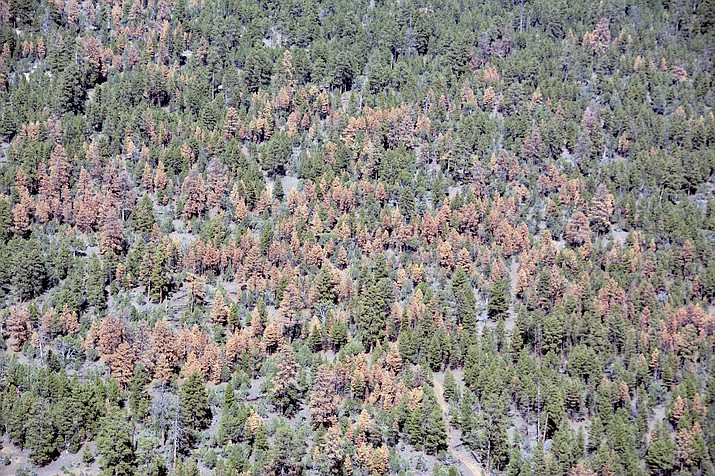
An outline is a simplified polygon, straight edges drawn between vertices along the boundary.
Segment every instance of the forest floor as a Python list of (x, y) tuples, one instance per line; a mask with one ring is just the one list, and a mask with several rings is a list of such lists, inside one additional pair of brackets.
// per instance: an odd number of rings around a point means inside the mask
[(433, 378), (433, 384), (437, 401), (443, 413), (444, 418), (447, 424), (447, 438), (448, 452), (461, 462), (460, 471), (463, 475), (479, 476), (483, 476), (485, 473), (469, 451), (462, 444), (458, 435), (451, 429), (448, 407), (444, 397), (444, 389), (441, 383), (435, 375)]
[[(28, 457), (29, 453), (27, 449), (22, 450), (10, 442), (8, 437), (1, 441), (2, 447), (0, 450), (0, 475), (14, 475), (19, 470), (26, 468), (31, 468), (37, 476), (73, 475), (78, 476), (91, 476), (98, 475), (100, 470), (97, 458), (92, 464), (88, 466), (82, 462), (82, 449), (76, 453), (70, 453), (64, 450), (58, 458), (48, 465), (43, 467), (37, 467), (31, 464)], [(96, 454), (96, 443), (90, 443), (90, 447)], [(2, 460), (9, 457), (10, 464), (5, 466)]]

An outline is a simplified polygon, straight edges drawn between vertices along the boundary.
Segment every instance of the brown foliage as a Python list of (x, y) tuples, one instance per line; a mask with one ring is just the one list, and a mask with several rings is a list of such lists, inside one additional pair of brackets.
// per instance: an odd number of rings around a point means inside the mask
[(134, 350), (130, 344), (126, 342), (121, 342), (109, 359), (111, 366), (112, 374), (121, 385), (124, 386), (128, 383), (132, 376), (134, 365), (136, 358)]
[(120, 221), (116, 207), (109, 206), (104, 212), (103, 217), (103, 221), (101, 229), (101, 242), (100, 251), (103, 253), (112, 252), (116, 253), (122, 251), (125, 245), (125, 240), (123, 227)]
[(100, 321), (99, 328), (98, 327), (97, 347), (102, 356), (105, 360), (111, 360), (111, 357), (115, 352), (124, 339), (126, 334), (126, 327), (120, 318), (113, 316), (109, 316)]
[(571, 218), (564, 229), (564, 237), (568, 243), (574, 246), (579, 246), (584, 244), (589, 239), (591, 231), (589, 225), (587, 217), (581, 211), (577, 211)]
[(6, 328), (9, 335), (13, 340), (12, 345), (12, 350), (16, 352), (21, 351), (24, 344), (30, 337), (31, 333), (31, 329), (29, 321), (29, 314), (26, 308), (22, 307), (13, 306), (10, 311), (6, 324)]
[(206, 205), (206, 185), (202, 175), (194, 168), (189, 173), (185, 179), (182, 186), (182, 191), (185, 196), (185, 201), (183, 211), (184, 217), (189, 220), (194, 217), (203, 215)]
[(322, 425), (328, 425), (332, 419), (337, 417), (338, 396), (335, 391), (335, 375), (333, 371), (324, 364), (319, 369), (312, 388), (310, 399), (310, 411), (313, 424), (316, 427)]

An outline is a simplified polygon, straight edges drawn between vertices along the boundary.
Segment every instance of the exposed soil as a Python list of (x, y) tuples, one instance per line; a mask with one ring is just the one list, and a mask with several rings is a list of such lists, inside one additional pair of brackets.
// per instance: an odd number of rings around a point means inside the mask
[(444, 391), (442, 383), (435, 374), (433, 377), (433, 384), (437, 401), (443, 413), (444, 418), (447, 423), (447, 438), (448, 452), (456, 458), (460, 462), (459, 469), (463, 475), (480, 476), (484, 475), (485, 473), (469, 450), (462, 445), (458, 434), (452, 430), (449, 417), (449, 413), (447, 404), (444, 398)]

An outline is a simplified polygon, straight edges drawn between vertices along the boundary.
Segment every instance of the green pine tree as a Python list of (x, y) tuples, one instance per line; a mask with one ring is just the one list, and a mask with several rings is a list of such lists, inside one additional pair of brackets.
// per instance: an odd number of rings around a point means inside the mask
[(229, 310), (228, 321), (229, 328), (233, 330), (240, 329), (241, 325), (238, 307), (236, 303), (231, 303)]
[(281, 176), (277, 176), (274, 183), (273, 190), (272, 194), (274, 199), (279, 200), (277, 201), (282, 202), (285, 195), (285, 194), (282, 182), (282, 177)]
[(132, 433), (131, 428), (119, 409), (114, 409), (106, 416), (100, 420), (99, 432), (97, 438), (97, 450), (100, 457), (100, 466), (105, 476), (132, 476), (135, 474), (134, 453), (132, 443)]
[(107, 283), (107, 273), (100, 259), (94, 254), (89, 258), (88, 273), (86, 279), (86, 287), (87, 297), (90, 303), (95, 306), (98, 310), (103, 310), (106, 306), (106, 294), (105, 287)]
[(77, 113), (81, 113), (84, 108), (84, 101), (86, 93), (86, 89), (82, 83), (82, 75), (80, 69), (74, 61), (70, 61), (61, 75), (58, 89), (57, 102), (58, 111), (62, 114), (70, 112)]
[(281, 418), (277, 425), (269, 457), (270, 459), (268, 464), (271, 474), (300, 474), (301, 470), (301, 462), (302, 456), (305, 446), (285, 419)]
[[(151, 273), (149, 277), (149, 291), (150, 299), (154, 302), (162, 302), (169, 292), (171, 285), (171, 279), (168, 254), (164, 243), (159, 243), (153, 251)], [(152, 251), (147, 249), (147, 253)]]
[(360, 329), (363, 342), (367, 348), (372, 349), (376, 343), (382, 339), (385, 333), (386, 311), (386, 305), (380, 288), (376, 284), (372, 284), (367, 290), (361, 299), (356, 312), (358, 328)]
[(27, 431), (25, 445), (30, 450), (29, 459), (35, 464), (39, 466), (44, 466), (48, 464), (59, 455), (57, 444), (58, 431), (54, 425), (52, 419), (48, 417), (48, 410), (47, 405), (39, 401), (35, 401), (32, 406), (26, 422)]
[(244, 425), (248, 415), (243, 406), (238, 404), (232, 384), (228, 383), (225, 389), (221, 417), (217, 434), (218, 440), (224, 445), (230, 443), (238, 443), (243, 437), (244, 429)]
[(209, 406), (207, 393), (203, 378), (199, 373), (193, 372), (181, 386), (180, 395), (180, 405), (182, 416), (187, 427), (193, 430), (198, 430), (206, 428), (211, 420), (211, 411)]
[(146, 193), (139, 201), (133, 209), (130, 216), (130, 220), (137, 232), (146, 235), (150, 234), (154, 226), (155, 220), (153, 205), (152, 200)]
[(408, 413), (407, 422), (407, 432), (410, 444), (418, 448), (421, 448), (424, 440), (425, 427), (423, 423), (422, 414), (422, 408), (416, 408)]
[(446, 424), (441, 410), (438, 405), (434, 405), (426, 420), (425, 427), (426, 433), (424, 439), (424, 444), (426, 452), (430, 454), (434, 454), (447, 448), (447, 439)]
[(430, 367), (433, 371), (438, 372), (442, 370), (443, 361), (442, 354), (442, 345), (440, 333), (434, 333), (430, 339), (428, 352), (429, 362)]
[(443, 385), (444, 385), (444, 394), (446, 401), (453, 402), (457, 400), (459, 396), (459, 391), (455, 377), (451, 370), (447, 369), (445, 373)]
[(10, 235), (11, 230), (12, 226), (12, 213), (11, 206), (9, 202), (6, 197), (0, 195), (0, 240), (6, 242)]
[(318, 298), (320, 303), (328, 303), (332, 304), (337, 302), (337, 294), (335, 290), (333, 280), (331, 275), (327, 268), (323, 266), (316, 277), (316, 282), (315, 286)]
[(455, 271), (452, 281), (452, 291), (455, 302), (455, 311), (458, 323), (461, 323), (466, 332), (473, 333), (476, 331), (476, 300), (474, 294), (473, 289), (463, 268), (458, 267)]
[(493, 283), (489, 291), (488, 314), (491, 319), (497, 320), (506, 318), (506, 314), (509, 307), (507, 284), (505, 280), (501, 279)]
[(18, 248), (13, 257), (14, 261), (14, 268), (13, 280), (20, 298), (23, 300), (27, 300), (39, 295), (45, 288), (48, 276), (44, 256), (37, 242), (33, 239), (27, 240), (20, 240)]
[(411, 187), (409, 186), (404, 187), (399, 200), (399, 207), (400, 211), (405, 218), (409, 221), (415, 213), (415, 197)]

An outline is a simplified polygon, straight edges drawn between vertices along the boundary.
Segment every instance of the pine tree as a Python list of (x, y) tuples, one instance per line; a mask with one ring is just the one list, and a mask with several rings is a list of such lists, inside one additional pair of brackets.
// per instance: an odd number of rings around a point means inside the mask
[(440, 333), (434, 333), (431, 338), (429, 342), (428, 353), (429, 363), (430, 367), (433, 371), (438, 372), (442, 370), (443, 361), (442, 352), (442, 341)]
[(455, 377), (451, 370), (447, 369), (444, 376), (444, 393), (445, 399), (449, 402), (456, 402), (459, 396), (459, 391)]
[(336, 303), (337, 297), (332, 276), (330, 272), (324, 264), (321, 269), (316, 278), (315, 288), (320, 302), (323, 303)]
[(590, 237), (591, 230), (590, 229), (588, 219), (582, 211), (578, 211), (571, 217), (564, 230), (564, 237), (567, 242), (573, 246), (579, 246), (584, 244)]
[(607, 233), (610, 229), (611, 223), (610, 219), (614, 211), (614, 200), (612, 196), (604, 185), (599, 185), (596, 194), (593, 199), (589, 215), (589, 218), (594, 230), (599, 233)]
[(89, 260), (88, 268), (88, 272), (85, 285), (89, 302), (99, 310), (103, 310), (106, 306), (106, 294), (105, 287), (107, 283), (107, 273), (100, 259), (97, 255), (92, 255)]
[(333, 475), (341, 474), (340, 472), (343, 465), (343, 460), (345, 455), (345, 451), (343, 447), (343, 441), (340, 427), (336, 424), (329, 427), (323, 439), (321, 449), (321, 456), (326, 460), (326, 473)]
[(285, 194), (281, 178), (281, 176), (277, 176), (275, 180), (273, 189), (272, 194), (273, 198), (279, 201), (280, 202), (282, 202), (285, 195)]
[(314, 352), (318, 352), (322, 349), (324, 342), (323, 330), (320, 322), (318, 318), (314, 316), (311, 322), (310, 327), (308, 338), (308, 343)]
[(546, 423), (545, 434), (550, 437), (558, 427), (564, 416), (565, 407), (563, 393), (560, 387), (553, 385), (548, 387), (546, 393)]
[(31, 407), (26, 424), (27, 431), (25, 443), (26, 447), (30, 450), (29, 459), (35, 464), (39, 466), (44, 466), (48, 464), (58, 456), (59, 452), (57, 446), (58, 431), (54, 425), (52, 420), (48, 417), (49, 409), (47, 404), (36, 400)]
[(265, 426), (261, 417), (255, 410), (253, 407), (250, 407), (248, 417), (246, 421), (246, 427), (249, 433), (249, 438), (252, 442), (254, 449), (261, 450), (265, 450), (267, 447), (267, 438)]
[(229, 308), (226, 304), (224, 295), (222, 291), (218, 290), (215, 295), (214, 304), (211, 313), (211, 318), (215, 325), (224, 325), (228, 322), (229, 312)]
[(419, 407), (409, 411), (406, 424), (409, 443), (421, 450), (424, 442), (425, 432), (427, 429), (422, 420), (422, 408)]
[(130, 216), (130, 220), (138, 232), (148, 236), (151, 232), (155, 222), (153, 205), (150, 196), (145, 194), (139, 201), (132, 211)]
[(12, 307), (10, 311), (6, 324), (6, 328), (8, 333), (13, 340), (12, 343), (12, 349), (15, 353), (21, 351), (24, 344), (31, 336), (31, 329), (29, 321), (29, 314), (25, 308)]
[(247, 413), (237, 402), (232, 384), (228, 383), (224, 391), (224, 397), (220, 422), (217, 434), (217, 437), (222, 444), (237, 443), (243, 438), (244, 430), (244, 425), (248, 417)]
[(455, 301), (455, 311), (458, 323), (461, 323), (465, 330), (471, 333), (476, 330), (476, 301), (472, 287), (468, 280), (466, 273), (462, 267), (457, 267), (452, 278), (452, 291)]
[(246, 58), (244, 69), (246, 73), (246, 83), (250, 92), (257, 92), (262, 86), (266, 85), (270, 82), (271, 72), (271, 63), (263, 47), (254, 47), (249, 53)]
[(84, 109), (85, 88), (82, 82), (82, 75), (80, 69), (73, 60), (67, 66), (60, 77), (59, 89), (57, 99), (57, 106), (60, 113), (62, 114), (70, 112), (79, 113)]
[(571, 448), (572, 433), (565, 419), (563, 419), (552, 440), (552, 453), (556, 460), (556, 466), (558, 464), (559, 472), (564, 475), (573, 464)]
[(146, 367), (143, 362), (138, 362), (133, 368), (132, 376), (127, 387), (129, 391), (128, 404), (131, 414), (134, 419), (139, 420), (147, 416), (151, 402), (151, 398), (145, 388), (149, 382), (149, 378)]
[(415, 199), (413, 191), (410, 187), (405, 187), (402, 192), (400, 196), (399, 203), (399, 209), (403, 216), (409, 221), (415, 213)]
[(339, 319), (334, 321), (330, 329), (329, 341), (334, 349), (339, 349), (347, 343), (348, 337), (348, 328), (347, 323)]
[(277, 365), (277, 372), (273, 378), (271, 392), (273, 401), (282, 414), (290, 416), (296, 411), (301, 395), (301, 390), (299, 376), (299, 372), (300, 366), (296, 360), (293, 348), (289, 345), (282, 343), (279, 350)]
[(605, 432), (603, 423), (600, 418), (601, 417), (596, 416), (592, 421), (591, 425), (589, 428), (589, 434), (587, 448), (588, 452), (591, 453), (598, 449), (600, 446), (604, 437), (604, 432)]
[(434, 454), (447, 448), (447, 440), (446, 425), (442, 413), (438, 405), (434, 405), (426, 420), (425, 426), (426, 432), (424, 441), (425, 451), (430, 454)]
[(518, 440), (519, 439), (515, 438), (517, 441), (512, 442), (511, 452), (509, 458), (509, 464), (506, 469), (506, 476), (519, 476), (520, 474), (528, 474), (528, 472), (522, 473), (522, 467), (524, 463), (521, 451), (519, 447)]
[(239, 315), (239, 311), (238, 307), (236, 303), (231, 303), (229, 308), (228, 321), (229, 328), (233, 331), (235, 331), (241, 327), (241, 320)]
[(28, 178), (24, 170), (21, 167), (16, 174), (15, 183), (15, 189), (19, 197), (19, 201), (15, 205), (12, 210), (12, 215), (13, 225), (17, 232), (23, 236), (25, 236), (30, 227), (34, 206), (34, 202), (30, 194), (29, 187)]
[(676, 450), (675, 445), (665, 428), (661, 427), (655, 430), (655, 437), (648, 447), (645, 456), (645, 462), (651, 474), (655, 474), (659, 475), (666, 474), (670, 474), (674, 468), (675, 454)]
[(403, 327), (398, 338), (398, 347), (401, 358), (407, 362), (416, 363), (418, 357), (419, 347), (419, 343), (417, 338), (407, 324), (407, 318), (403, 318)]
[(545, 456), (544, 449), (543, 440), (538, 437), (536, 447), (532, 455), (531, 472), (532, 476), (549, 476), (550, 474), (548, 463)]
[(60, 317), (61, 322), (62, 326), (62, 331), (64, 335), (76, 335), (79, 331), (79, 323), (77, 313), (69, 308), (68, 304), (64, 304)]
[(17, 289), (19, 297), (23, 300), (27, 300), (39, 295), (44, 289), (47, 283), (48, 276), (45, 261), (37, 243), (33, 238), (29, 240), (22, 240), (16, 252), (13, 257), (13, 281)]
[[(164, 243), (160, 243), (154, 248), (151, 262), (152, 264), (151, 273), (148, 280), (149, 288), (149, 297), (154, 302), (162, 302), (169, 292), (171, 288), (171, 280), (168, 252)], [(149, 253), (151, 250), (147, 250)]]
[(355, 312), (357, 317), (358, 328), (360, 329), (363, 341), (370, 350), (380, 340), (384, 337), (386, 318), (386, 305), (381, 291), (377, 285), (373, 284), (368, 288), (366, 292), (362, 297)]
[(204, 276), (192, 273), (188, 273), (185, 279), (184, 283), (187, 288), (190, 298), (191, 306), (190, 308), (193, 313), (195, 303), (203, 302), (205, 295), (206, 280)]
[(507, 286), (506, 280), (499, 279), (492, 284), (489, 292), (488, 311), (489, 318), (496, 320), (505, 318), (509, 305)]
[(182, 185), (182, 191), (185, 195), (185, 199), (183, 213), (184, 217), (189, 220), (193, 218), (202, 216), (206, 208), (206, 185), (203, 177), (196, 168), (193, 168), (184, 181)]
[(111, 357), (112, 373), (119, 384), (124, 388), (131, 378), (133, 373), (135, 358), (134, 351), (130, 344), (126, 342), (122, 342), (116, 349), (114, 353)]
[(166, 198), (165, 193), (168, 183), (164, 165), (162, 161), (159, 161), (156, 170), (154, 178), (154, 187), (160, 202), (165, 203), (164, 199)]
[(313, 426), (328, 425), (337, 414), (337, 396), (335, 393), (335, 379), (332, 371), (324, 365), (319, 368), (310, 395), (310, 410)]
[(0, 240), (6, 242), (10, 235), (12, 226), (12, 209), (9, 200), (4, 196), (0, 195)]
[(296, 474), (300, 474), (302, 454), (305, 450), (304, 442), (299, 440), (294, 431), (286, 420), (281, 418), (278, 422), (269, 456), (269, 465), (268, 463), (269, 474), (281, 475)]
[(134, 466), (134, 453), (132, 444), (131, 429), (121, 413), (119, 409), (114, 409), (106, 416), (100, 420), (99, 431), (97, 438), (97, 449), (100, 456), (100, 466), (103, 470), (103, 474), (115, 476), (133, 476), (135, 473)]
[(505, 396), (494, 393), (489, 393), (484, 396), (483, 409), (485, 410), (480, 414), (476, 422), (477, 430), (477, 448), (487, 462), (487, 468), (494, 468), (500, 471), (503, 470), (508, 462), (509, 450), (507, 433), (508, 423), (507, 415), (508, 409)]
[(121, 252), (124, 248), (126, 242), (123, 228), (121, 224), (117, 210), (115, 207), (109, 206), (105, 211), (103, 218), (101, 229), (101, 245), (100, 249), (102, 253), (109, 253), (107, 252), (117, 253)]
[(208, 397), (203, 378), (198, 372), (192, 372), (181, 386), (180, 397), (180, 405), (182, 417), (187, 427), (193, 430), (200, 430), (206, 428), (210, 422), (211, 418), (211, 412), (208, 401)]
[(177, 462), (174, 472), (174, 476), (200, 476), (200, 472), (199, 470), (197, 460), (192, 459), (187, 462)]

